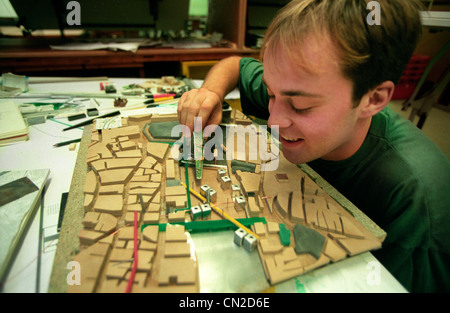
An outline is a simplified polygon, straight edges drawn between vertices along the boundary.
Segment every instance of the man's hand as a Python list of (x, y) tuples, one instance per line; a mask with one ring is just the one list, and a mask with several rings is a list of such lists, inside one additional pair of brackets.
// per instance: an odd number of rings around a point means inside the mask
[(194, 129), (194, 118), (201, 118), (202, 130), (208, 125), (219, 125), (222, 120), (222, 100), (219, 95), (205, 88), (198, 89), (194, 89), (184, 93), (179, 101), (177, 111), (180, 124), (188, 126), (192, 132)]
[(237, 56), (231, 56), (220, 61), (210, 69), (201, 88), (191, 90), (183, 94), (179, 101), (177, 111), (180, 124), (188, 126), (192, 133), (194, 129), (194, 118), (201, 118), (201, 123), (202, 130), (208, 125), (219, 125), (222, 120), (222, 103), (226, 95), (236, 87), (238, 82), (240, 67), (240, 61), (241, 57)]

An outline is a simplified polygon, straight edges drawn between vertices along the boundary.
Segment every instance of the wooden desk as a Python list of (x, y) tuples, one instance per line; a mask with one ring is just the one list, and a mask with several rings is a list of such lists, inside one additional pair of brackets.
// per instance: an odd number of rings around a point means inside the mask
[(49, 72), (65, 70), (105, 69), (118, 68), (138, 68), (139, 76), (145, 78), (144, 65), (149, 62), (172, 61), (179, 61), (219, 60), (229, 56), (236, 55), (254, 57), (258, 57), (259, 53), (258, 50), (246, 48), (238, 49), (234, 47), (224, 48), (192, 49), (178, 49), (154, 47), (150, 48), (139, 48), (136, 53), (121, 51), (96, 50), (88, 51), (72, 51), (52, 50), (49, 44), (61, 44), (50, 40), (35, 39), (31, 40), (17, 39), (0, 39), (0, 66), (1, 72), (11, 72), (17, 74), (24, 74), (29, 75), (33, 72), (41, 72), (45, 71)]

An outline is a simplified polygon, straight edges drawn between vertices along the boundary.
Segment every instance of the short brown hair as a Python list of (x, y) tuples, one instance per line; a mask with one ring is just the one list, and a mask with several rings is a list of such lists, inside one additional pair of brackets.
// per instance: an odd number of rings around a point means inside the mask
[(302, 58), (298, 54), (303, 40), (309, 35), (319, 36), (328, 35), (336, 46), (339, 52), (341, 69), (344, 76), (353, 82), (353, 100), (356, 106), (362, 96), (383, 82), (389, 80), (397, 84), (420, 38), (422, 30), (419, 11), (422, 7), (420, 0), (379, 0), (381, 12), (380, 25), (368, 25), (367, 17), (371, 11), (366, 8), (370, 0), (292, 0), (276, 16), (267, 30), (261, 52), (261, 58), (267, 49), (272, 49), (280, 43), (285, 47), (289, 57)]

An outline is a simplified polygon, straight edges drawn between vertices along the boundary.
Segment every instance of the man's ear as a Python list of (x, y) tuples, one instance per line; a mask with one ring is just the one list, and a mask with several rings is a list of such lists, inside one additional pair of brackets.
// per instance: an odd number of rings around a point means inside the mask
[(360, 117), (364, 118), (373, 116), (378, 113), (386, 107), (390, 101), (392, 97), (395, 87), (394, 83), (391, 81), (385, 81), (364, 95), (361, 100), (360, 107), (361, 113)]

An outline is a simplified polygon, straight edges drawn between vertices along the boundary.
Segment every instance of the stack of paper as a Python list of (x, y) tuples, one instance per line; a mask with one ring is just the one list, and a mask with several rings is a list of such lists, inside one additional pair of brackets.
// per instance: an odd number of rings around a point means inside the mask
[(17, 104), (11, 101), (0, 101), (0, 146), (13, 142), (19, 141), (23, 141), (28, 139), (28, 127), (24, 120), (20, 111)]
[(20, 246), (21, 241), (26, 233), (40, 205), (40, 198), (50, 171), (49, 169), (39, 169), (37, 170), (28, 170), (5, 172), (0, 172), (0, 194), (2, 199), (0, 203), (0, 282), (3, 284), (11, 264), (15, 257)]

